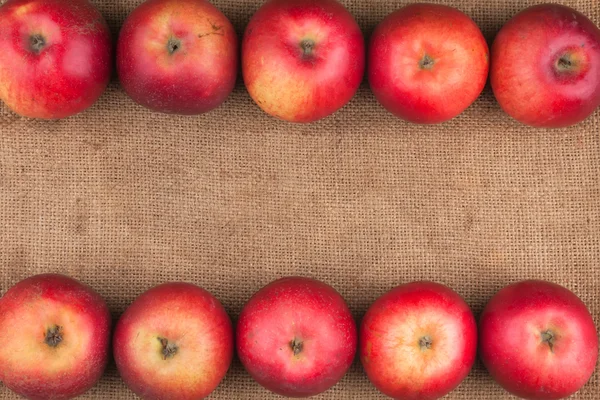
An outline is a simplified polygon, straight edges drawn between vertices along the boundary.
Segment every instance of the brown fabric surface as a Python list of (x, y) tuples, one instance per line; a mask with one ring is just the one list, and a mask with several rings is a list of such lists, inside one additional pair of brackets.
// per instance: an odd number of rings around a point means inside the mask
[[(370, 303), (394, 285), (425, 278), (445, 283), (461, 293), (478, 314), (493, 293), (510, 282), (527, 278), (548, 279), (567, 286), (582, 298), (600, 323), (600, 112), (574, 128), (550, 131), (526, 128), (503, 114), (488, 88), (476, 104), (455, 120), (439, 126), (412, 126), (383, 111), (365, 84), (349, 105), (331, 117), (309, 126), (275, 121), (253, 104), (240, 81), (231, 97), (220, 109), (200, 117), (178, 117), (152, 113), (134, 104), (114, 82), (96, 106), (83, 114), (63, 121), (46, 122), (23, 119), (0, 107), (0, 292), (29, 275), (50, 271), (68, 274), (93, 286), (106, 298), (115, 318), (143, 291), (163, 281), (185, 280), (198, 284), (219, 297), (234, 320), (250, 294), (277, 277), (299, 274), (318, 278), (334, 286), (345, 297), (358, 321)], [(536, 0), (458, 0), (445, 2), (471, 15), (490, 40), (507, 19)], [(236, 360), (224, 381), (211, 399), (277, 398), (253, 382)], [(318, 398), (327, 399), (384, 398), (371, 386), (357, 361), (342, 382)], [(478, 364), (465, 382), (448, 399), (510, 399)], [(345, 0), (367, 36), (379, 20), (407, 2), (379, 0)], [(134, 399), (112, 365), (99, 385), (83, 397), (89, 399)], [(230, 18), (240, 33), (261, 0), (217, 0), (213, 2)], [(120, 24), (140, 0), (96, 0), (116, 35)], [(563, 1), (600, 24), (599, 0)], [(574, 399), (597, 399), (600, 395), (600, 380), (597, 374)], [(0, 384), (0, 398), (16, 399)]]

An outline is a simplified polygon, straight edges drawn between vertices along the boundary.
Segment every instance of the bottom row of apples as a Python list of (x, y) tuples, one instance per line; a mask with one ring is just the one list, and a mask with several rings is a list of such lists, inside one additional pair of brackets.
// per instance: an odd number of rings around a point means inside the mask
[[(440, 398), (454, 389), (468, 374), (474, 363), (479, 342), (480, 356), (490, 373), (507, 391), (527, 399), (559, 399), (575, 393), (589, 380), (595, 369), (598, 353), (597, 331), (587, 307), (574, 293), (563, 287), (546, 281), (524, 281), (505, 287), (490, 300), (481, 316), (478, 329), (474, 315), (465, 301), (450, 288), (434, 282), (415, 282), (396, 287), (376, 300), (367, 311), (358, 330), (350, 311), (341, 295), (332, 287), (317, 280), (300, 277), (287, 277), (273, 282), (256, 293), (243, 308), (237, 322), (235, 344), (232, 322), (220, 302), (206, 290), (189, 283), (166, 283), (153, 288), (139, 296), (120, 318), (114, 332), (112, 344), (114, 359), (124, 382), (143, 399), (197, 399), (205, 397), (217, 387), (229, 368), (236, 347), (239, 358), (252, 377), (267, 389), (285, 396), (300, 397), (315, 395), (330, 388), (342, 378), (354, 360), (357, 349), (368, 378), (381, 392), (394, 398), (427, 400)], [(102, 375), (110, 353), (111, 316), (105, 301), (91, 288), (65, 275), (45, 274), (24, 279), (8, 290), (0, 300), (0, 381), (17, 393), (31, 399), (70, 399), (90, 389)]]

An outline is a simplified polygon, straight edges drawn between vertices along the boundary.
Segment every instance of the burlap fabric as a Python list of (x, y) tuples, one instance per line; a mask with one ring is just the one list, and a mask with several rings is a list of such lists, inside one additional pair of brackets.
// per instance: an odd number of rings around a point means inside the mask
[[(310, 125), (296, 125), (273, 120), (254, 105), (240, 81), (230, 99), (216, 111), (197, 117), (168, 116), (150, 112), (134, 104), (114, 82), (96, 106), (83, 114), (63, 121), (47, 122), (22, 119), (0, 105), (0, 291), (32, 274), (52, 271), (68, 274), (94, 286), (106, 299), (116, 319), (137, 295), (159, 282), (181, 280), (193, 282), (213, 292), (224, 304), (234, 320), (251, 293), (278, 277), (297, 274), (315, 277), (335, 286), (345, 297), (358, 321), (374, 299), (397, 284), (426, 278), (448, 284), (464, 296), (477, 314), (496, 290), (513, 281), (528, 278), (548, 279), (569, 287), (585, 301), (600, 324), (600, 111), (574, 128), (558, 130), (532, 130), (513, 121), (503, 114), (488, 87), (478, 102), (457, 119), (439, 126), (409, 125), (382, 110), (365, 84), (349, 105), (331, 117)], [(472, 16), (490, 41), (507, 18), (536, 1), (498, 0), (445, 1)], [(212, 396), (216, 399), (263, 399), (278, 398), (255, 384), (236, 360), (224, 381)], [(448, 399), (490, 400), (512, 398), (501, 390), (478, 363), (471, 375)], [(320, 399), (382, 399), (356, 363), (344, 379)], [(384, 16), (407, 2), (379, 0), (345, 0), (367, 36)], [(84, 399), (131, 399), (135, 397), (121, 381), (113, 365), (102, 380)], [(261, 0), (219, 0), (214, 2), (232, 21), (240, 34)], [(114, 33), (139, 0), (97, 0)], [(600, 23), (599, 0), (562, 1)], [(597, 374), (575, 399), (599, 399), (600, 381)], [(0, 399), (16, 398), (0, 386)]]

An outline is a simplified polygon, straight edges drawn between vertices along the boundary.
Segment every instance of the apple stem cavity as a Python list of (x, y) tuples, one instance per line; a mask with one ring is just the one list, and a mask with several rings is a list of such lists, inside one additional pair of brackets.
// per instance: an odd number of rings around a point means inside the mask
[(541, 334), (542, 342), (547, 344), (549, 347), (551, 352), (554, 353), (553, 349), (555, 342), (556, 336), (551, 330), (547, 330), (543, 332), (541, 332)]
[(301, 353), (303, 349), (303, 342), (296, 338), (295, 338), (290, 342), (290, 346), (295, 356)]
[(46, 45), (46, 41), (44, 37), (39, 34), (35, 34), (30, 36), (29, 41), (30, 48), (33, 53), (39, 54), (43, 49)]
[(62, 342), (63, 338), (61, 333), (62, 327), (56, 325), (52, 327), (47, 329), (44, 342), (49, 346), (54, 348), (56, 347)]
[(163, 357), (163, 360), (174, 357), (178, 350), (178, 348), (174, 343), (170, 343), (167, 338), (162, 338), (158, 338), (162, 346), (161, 353)]
[(167, 49), (170, 55), (174, 54), (177, 51), (181, 48), (181, 41), (175, 38), (170, 38), (167, 43)]
[(424, 351), (429, 350), (432, 348), (433, 342), (430, 336), (424, 336), (419, 339), (419, 344), (421, 351)]
[(303, 53), (303, 57), (307, 58), (311, 56), (312, 56), (313, 51), (315, 46), (315, 42), (313, 40), (309, 39), (305, 39), (300, 42), (300, 48), (302, 49)]

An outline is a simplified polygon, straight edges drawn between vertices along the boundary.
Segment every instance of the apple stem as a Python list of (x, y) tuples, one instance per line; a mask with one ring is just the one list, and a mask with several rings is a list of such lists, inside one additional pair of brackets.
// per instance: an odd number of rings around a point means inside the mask
[(303, 348), (303, 342), (295, 338), (290, 342), (290, 347), (292, 348), (294, 356), (295, 355), (297, 355), (302, 352)]
[(178, 347), (173, 343), (169, 343), (169, 341), (165, 338), (160, 338), (159, 336), (158, 340), (161, 342), (162, 348), (161, 353), (163, 357), (163, 360), (167, 360), (168, 358), (172, 358), (177, 352), (178, 351)]
[(432, 344), (433, 344), (432, 340), (429, 336), (425, 336), (419, 339), (419, 345), (422, 351), (428, 350), (432, 348)]
[(427, 54), (425, 54), (421, 60), (419, 62), (419, 66), (421, 69), (425, 69), (428, 70), (432, 69), (434, 64), (435, 64), (435, 60)]
[(167, 43), (167, 49), (170, 55), (171, 55), (177, 51), (181, 46), (181, 42), (178, 39), (174, 38), (170, 38)]
[(556, 62), (556, 68), (558, 72), (571, 72), (576, 67), (576, 63), (573, 59), (571, 55), (567, 53), (566, 53), (562, 55), (561, 55)]
[(551, 330), (547, 330), (541, 333), (542, 341), (542, 342), (547, 343), (552, 353), (555, 340), (555, 335)]
[(34, 53), (39, 54), (46, 44), (46, 40), (41, 34), (30, 35), (29, 45), (30, 43), (30, 48)]
[(48, 346), (52, 347), (56, 347), (61, 343), (63, 339), (61, 333), (61, 329), (63, 328), (55, 324), (55, 326), (47, 329), (45, 337), (45, 342)]
[(560, 60), (558, 61), (559, 65), (560, 66), (566, 68), (571, 66), (572, 64), (568, 57), (564, 56), (558, 59)]
[(300, 42), (300, 46), (303, 51), (303, 55), (304, 57), (308, 57), (312, 55), (313, 50), (315, 46), (315, 42), (309, 39), (305, 39)]

